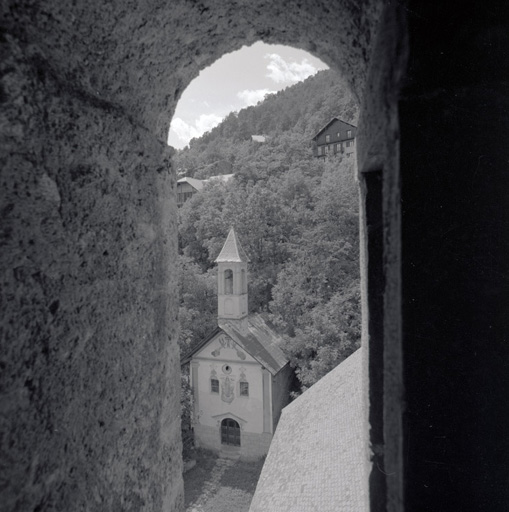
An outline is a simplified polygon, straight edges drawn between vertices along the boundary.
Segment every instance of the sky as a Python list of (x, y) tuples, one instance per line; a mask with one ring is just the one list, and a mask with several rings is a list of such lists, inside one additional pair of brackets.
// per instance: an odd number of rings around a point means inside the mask
[(179, 100), (169, 131), (168, 144), (178, 149), (185, 147), (191, 138), (198, 137), (218, 124), (230, 113), (255, 104), (262, 100), (266, 94), (273, 93), (299, 82), (321, 70), (329, 68), (323, 62), (302, 50), (280, 45), (269, 45), (259, 42), (249, 47), (244, 47), (237, 51), (226, 54), (209, 67), (204, 69), (196, 79), (192, 81)]

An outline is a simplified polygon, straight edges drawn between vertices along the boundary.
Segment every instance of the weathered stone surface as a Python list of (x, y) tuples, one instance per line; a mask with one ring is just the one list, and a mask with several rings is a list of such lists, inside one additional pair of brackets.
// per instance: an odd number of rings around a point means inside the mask
[(163, 510), (164, 495), (174, 493), (181, 500), (181, 483), (178, 354), (174, 344), (176, 310), (174, 297), (175, 275), (171, 265), (175, 252), (175, 216), (171, 203), (173, 179), (169, 172), (168, 150), (164, 145), (114, 107), (64, 85), (44, 66), (39, 67), (14, 41), (8, 41), (11, 59), (2, 61), (4, 106), (2, 111), (1, 238), (1, 378), (2, 484), (2, 510)]
[(161, 137), (165, 136), (176, 101), (191, 79), (223, 54), (260, 40), (270, 43), (287, 44), (306, 49), (330, 64), (343, 70), (360, 96), (362, 91), (370, 49), (381, 8), (380, 2), (373, 0), (354, 2), (341, 1), (333, 6), (325, 0), (307, 0), (296, 3), (283, 3), (260, 0), (247, 2), (206, 0), (199, 2), (182, 0), (166, 1), (114, 0), (107, 3), (79, 0), (72, 5), (54, 0), (43, 2), (10, 0), (4, 3), (4, 24), (8, 32), (28, 43), (44, 67), (55, 71), (62, 82), (92, 96), (115, 104), (152, 131), (157, 127)]

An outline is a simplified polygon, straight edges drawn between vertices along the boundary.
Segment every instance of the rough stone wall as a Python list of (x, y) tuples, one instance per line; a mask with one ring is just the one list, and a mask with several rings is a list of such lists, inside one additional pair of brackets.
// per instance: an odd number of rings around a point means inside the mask
[(112, 0), (107, 3), (87, 0), (77, 0), (71, 4), (54, 0), (39, 2), (32, 0), (6, 0), (0, 9), (0, 21), (4, 30), (31, 46), (46, 66), (55, 69), (63, 82), (73, 85), (84, 92), (117, 105), (149, 130), (165, 140), (176, 101), (193, 78), (204, 68), (226, 53), (261, 40), (276, 44), (287, 44), (306, 49), (345, 73), (357, 94), (361, 96), (372, 42), (382, 4), (379, 0), (339, 1), (333, 6), (326, 0), (307, 0), (293, 3), (262, 0), (241, 1), (235, 0), (203, 0), (199, 2), (187, 0)]
[(0, 244), (1, 323), (0, 352), (1, 416), (0, 501), (5, 510), (134, 510), (180, 510), (182, 501), (179, 418), (179, 379), (174, 260), (176, 238), (173, 177), (165, 142), (170, 119), (180, 94), (201, 69), (225, 53), (259, 40), (294, 45), (308, 50), (345, 73), (358, 97), (362, 95), (372, 43), (382, 2), (338, 2), (333, 9), (327, 0), (292, 3), (258, 0), (247, 2), (131, 0), (61, 2), (57, 1), (7, 0), (0, 5), (1, 49)]
[(8, 38), (8, 60), (2, 60), (3, 78), (1, 203), (0, 304), (2, 315), (0, 356), (1, 408), (1, 510), (170, 510), (162, 505), (169, 486), (175, 486), (174, 496), (181, 498), (178, 352), (169, 340), (175, 335), (176, 304), (170, 293), (175, 287), (175, 273), (170, 266), (175, 252), (175, 224), (167, 148), (113, 106), (63, 84), (37, 58)]

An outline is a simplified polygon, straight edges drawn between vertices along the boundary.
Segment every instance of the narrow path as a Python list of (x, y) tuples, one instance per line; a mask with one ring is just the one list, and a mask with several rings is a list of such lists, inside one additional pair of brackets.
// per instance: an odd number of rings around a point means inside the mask
[(186, 510), (186, 512), (205, 512), (205, 506), (208, 500), (215, 494), (216, 494), (220, 486), (221, 478), (226, 469), (234, 465), (237, 461), (234, 459), (218, 458), (214, 467), (211, 472), (209, 480), (206, 481), (203, 486), (203, 490), (201, 494), (194, 502), (190, 504)]

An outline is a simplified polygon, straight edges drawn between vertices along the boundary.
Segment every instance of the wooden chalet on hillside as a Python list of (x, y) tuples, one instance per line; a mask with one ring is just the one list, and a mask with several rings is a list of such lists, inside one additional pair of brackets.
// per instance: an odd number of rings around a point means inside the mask
[(357, 128), (353, 125), (343, 121), (337, 118), (333, 118), (329, 123), (318, 132), (312, 140), (316, 143), (314, 156), (324, 158), (328, 155), (337, 154), (343, 154), (348, 157), (354, 154), (355, 150), (355, 138)]
[(180, 207), (197, 192), (200, 192), (207, 183), (216, 182), (220, 181), (226, 184), (235, 174), (226, 174), (224, 175), (213, 176), (207, 179), (199, 179), (188, 177), (183, 177), (178, 180), (176, 185), (177, 201), (177, 206)]

